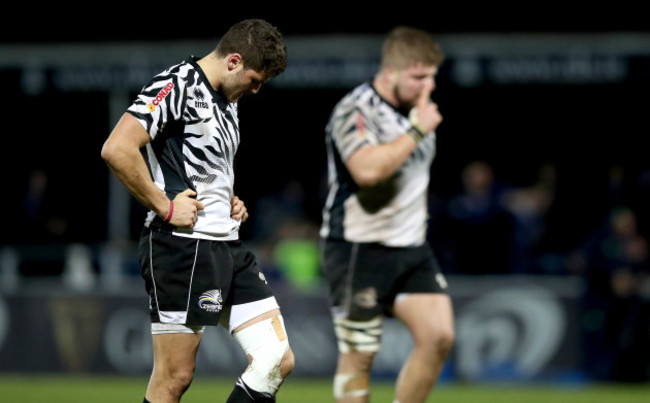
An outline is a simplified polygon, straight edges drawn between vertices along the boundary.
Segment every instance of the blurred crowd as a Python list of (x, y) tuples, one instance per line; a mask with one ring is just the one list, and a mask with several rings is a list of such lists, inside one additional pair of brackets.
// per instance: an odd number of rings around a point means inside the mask
[[(618, 164), (610, 168), (601, 190), (587, 198), (573, 210), (560, 205), (562, 188), (557, 168), (551, 164), (540, 165), (536, 179), (523, 186), (515, 186), (499, 181), (492, 166), (484, 161), (472, 161), (462, 170), (461, 191), (448, 198), (433, 198), (430, 240), (435, 246), (446, 272), (465, 275), (506, 274), (582, 276), (586, 282), (582, 303), (583, 335), (585, 366), (594, 378), (622, 381), (642, 381), (650, 379), (650, 256), (648, 242), (648, 216), (644, 215), (650, 194), (649, 172), (643, 171), (630, 175)], [(581, 183), (570, 183), (571, 187), (580, 187)]]

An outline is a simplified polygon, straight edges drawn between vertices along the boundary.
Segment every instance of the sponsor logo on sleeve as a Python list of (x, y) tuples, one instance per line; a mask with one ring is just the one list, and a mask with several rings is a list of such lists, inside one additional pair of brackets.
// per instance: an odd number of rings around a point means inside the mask
[(152, 101), (148, 106), (150, 112), (153, 112), (158, 105), (164, 100), (174, 87), (174, 85), (172, 82), (168, 82)]

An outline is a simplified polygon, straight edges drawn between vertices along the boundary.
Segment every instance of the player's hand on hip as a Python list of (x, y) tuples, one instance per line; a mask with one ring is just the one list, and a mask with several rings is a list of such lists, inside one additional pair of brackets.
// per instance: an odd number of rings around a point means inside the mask
[(442, 116), (439, 111), (437, 104), (431, 101), (430, 96), (433, 89), (433, 82), (431, 81), (424, 87), (417, 100), (415, 106), (410, 112), (409, 117), (412, 125), (425, 134), (435, 130), (442, 121)]
[(174, 203), (174, 209), (173, 214), (169, 222), (178, 227), (186, 227), (193, 228), (198, 219), (198, 212), (204, 209), (204, 205), (192, 197), (196, 196), (196, 192), (191, 189), (187, 189), (176, 195), (173, 201)]
[(234, 194), (231, 200), (231, 218), (237, 220), (241, 220), (241, 222), (245, 222), (249, 216), (245, 205), (243, 201), (236, 196)]

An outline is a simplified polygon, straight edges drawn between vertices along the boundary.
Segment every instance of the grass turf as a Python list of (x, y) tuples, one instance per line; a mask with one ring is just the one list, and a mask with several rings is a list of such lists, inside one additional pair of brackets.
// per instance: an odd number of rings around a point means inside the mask
[[(465, 403), (538, 403), (610, 403), (650, 403), (650, 384), (636, 385), (587, 385), (575, 386), (504, 384), (494, 384), (466, 385), (450, 383), (440, 385), (426, 402)], [(57, 403), (77, 403), (142, 402), (147, 381), (147, 377), (85, 376), (49, 376), (0, 375), (0, 401), (8, 403), (36, 403), (40, 402)], [(330, 403), (334, 401), (331, 395), (330, 379), (322, 379), (288, 378), (278, 395), (278, 403)], [(183, 402), (204, 403), (224, 402), (230, 392), (234, 380), (219, 378), (197, 377), (183, 398)], [(379, 403), (392, 403), (393, 385), (389, 382), (374, 382), (371, 389), (371, 401)]]

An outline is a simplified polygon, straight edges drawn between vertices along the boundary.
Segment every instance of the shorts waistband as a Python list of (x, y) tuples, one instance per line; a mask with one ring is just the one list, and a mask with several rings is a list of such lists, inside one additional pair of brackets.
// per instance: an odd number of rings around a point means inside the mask
[(176, 227), (170, 223), (166, 222), (161, 218), (157, 216), (149, 223), (148, 227), (152, 230), (160, 232), (171, 233), (175, 230)]

